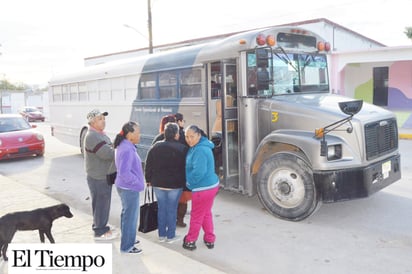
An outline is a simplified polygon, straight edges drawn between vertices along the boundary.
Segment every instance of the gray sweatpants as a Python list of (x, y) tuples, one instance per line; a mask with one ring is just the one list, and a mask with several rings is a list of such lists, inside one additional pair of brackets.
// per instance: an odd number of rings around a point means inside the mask
[(108, 225), (110, 210), (111, 202), (112, 186), (107, 183), (106, 179), (102, 180), (98, 180), (87, 176), (87, 181), (90, 192), (92, 204), (93, 222), (92, 228), (95, 236), (99, 236), (104, 234), (110, 229)]

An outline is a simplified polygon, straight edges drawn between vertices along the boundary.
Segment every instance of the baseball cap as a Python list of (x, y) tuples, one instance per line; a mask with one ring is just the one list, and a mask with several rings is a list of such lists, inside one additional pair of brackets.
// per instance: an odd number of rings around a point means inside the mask
[(97, 109), (95, 109), (91, 110), (87, 115), (87, 118), (88, 122), (91, 122), (92, 119), (96, 117), (101, 115), (106, 116), (108, 115), (108, 112), (101, 112), (101, 111)]

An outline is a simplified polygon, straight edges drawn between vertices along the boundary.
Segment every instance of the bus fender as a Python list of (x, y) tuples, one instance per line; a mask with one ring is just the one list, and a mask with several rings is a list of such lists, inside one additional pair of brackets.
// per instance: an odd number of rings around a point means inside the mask
[(301, 154), (311, 166), (313, 160), (319, 153), (320, 144), (318, 139), (314, 138), (314, 133), (312, 132), (291, 130), (280, 130), (272, 132), (262, 139), (257, 148), (253, 158), (250, 173), (253, 179), (258, 172), (262, 163), (272, 155), (279, 152), (295, 152)]

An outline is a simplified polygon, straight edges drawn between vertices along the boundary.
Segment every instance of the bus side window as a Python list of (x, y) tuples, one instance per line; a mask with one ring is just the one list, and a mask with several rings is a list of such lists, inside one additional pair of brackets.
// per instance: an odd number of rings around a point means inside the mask
[(220, 97), (221, 91), (221, 85), (212, 80), (211, 83), (211, 97), (212, 99), (216, 99)]
[[(216, 116), (214, 124), (212, 130), (212, 134), (217, 133), (221, 133), (222, 131), (222, 104), (221, 99), (217, 99), (216, 102)], [(234, 101), (234, 97), (230, 95), (226, 95), (226, 101), (227, 107), (233, 107)], [(233, 121), (229, 121), (228, 125), (226, 129), (229, 132), (233, 132), (235, 129), (235, 125)]]
[(256, 54), (253, 52), (248, 52), (247, 55), (247, 95), (249, 96), (253, 96), (257, 95), (257, 73)]
[(156, 98), (156, 81), (157, 77), (156, 73), (151, 73), (149, 74), (145, 74), (141, 76), (139, 86), (139, 98), (142, 99), (152, 99)]
[(202, 73), (201, 69), (197, 68), (192, 68), (194, 69), (185, 69), (180, 72), (180, 97), (184, 98), (185, 97), (202, 97)]

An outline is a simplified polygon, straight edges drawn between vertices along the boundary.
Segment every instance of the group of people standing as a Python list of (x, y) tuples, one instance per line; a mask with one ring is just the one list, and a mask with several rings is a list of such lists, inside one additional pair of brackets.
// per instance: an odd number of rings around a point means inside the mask
[(174, 243), (181, 238), (176, 233), (176, 226), (185, 227), (184, 219), (190, 199), (192, 204), (191, 209), (189, 230), (183, 239), (183, 248), (190, 250), (195, 250), (201, 227), (204, 231), (203, 241), (208, 249), (214, 248), (215, 238), (212, 211), (213, 202), (219, 188), (219, 177), (215, 174), (213, 152), (213, 143), (207, 139), (206, 135), (197, 125), (191, 125), (184, 130), (184, 122), (183, 115), (179, 113), (164, 116), (161, 121), (159, 129), (159, 135), (155, 137), (152, 146), (148, 152), (143, 172), (142, 162), (136, 151), (135, 145), (140, 142), (140, 128), (138, 123), (130, 121), (123, 125), (112, 144), (104, 132), (106, 112), (93, 110), (86, 115), (90, 126), (84, 142), (85, 154), (85, 165), (88, 183), (92, 200), (93, 222), (93, 229), (96, 240), (111, 240), (117, 237), (117, 233), (112, 226), (108, 225), (112, 186), (106, 183), (106, 174), (117, 171), (115, 186), (122, 202), (121, 223), (121, 238), (120, 251), (126, 253), (142, 253), (142, 249), (135, 247), (140, 243), (136, 238), (137, 224), (140, 205), (139, 200), (139, 193), (147, 187), (152, 186), (158, 203), (158, 236), (160, 242)]

